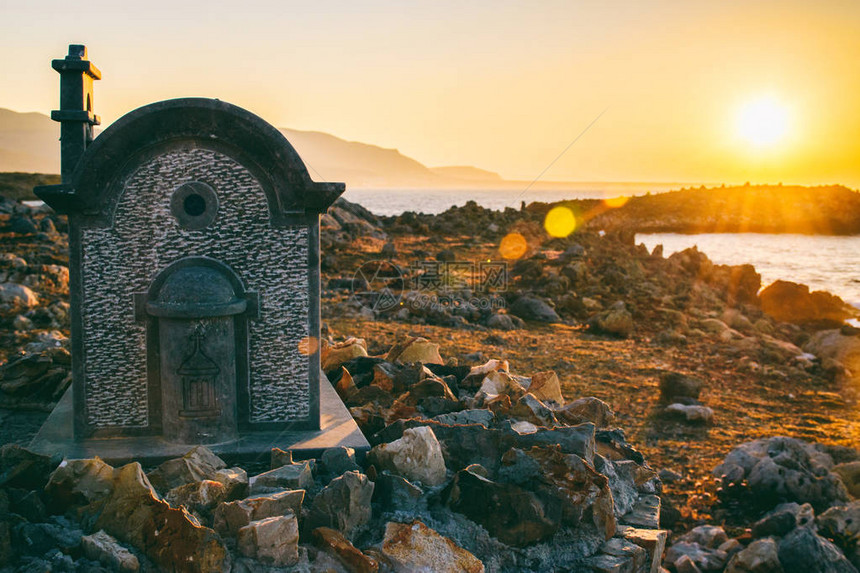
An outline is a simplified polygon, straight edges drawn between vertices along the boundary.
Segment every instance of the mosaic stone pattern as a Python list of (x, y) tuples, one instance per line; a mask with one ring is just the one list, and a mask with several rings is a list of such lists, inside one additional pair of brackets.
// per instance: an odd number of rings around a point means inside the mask
[[(309, 311), (307, 266), (309, 231), (305, 226), (271, 228), (265, 192), (249, 171), (232, 158), (212, 150), (193, 148), (173, 150), (143, 162), (128, 178), (116, 209), (113, 228), (82, 228), (82, 307), (87, 423), (98, 428), (147, 426), (146, 327), (134, 317), (133, 292), (146, 292), (154, 278), (171, 263), (188, 256), (208, 256), (229, 265), (243, 281), (247, 290), (259, 292), (261, 318), (249, 321), (250, 422), (298, 422), (309, 416), (308, 358), (299, 352), (298, 342), (309, 335)], [(206, 229), (188, 230), (181, 228), (169, 209), (172, 191), (188, 180), (204, 181), (216, 191), (220, 204), (216, 220)]]

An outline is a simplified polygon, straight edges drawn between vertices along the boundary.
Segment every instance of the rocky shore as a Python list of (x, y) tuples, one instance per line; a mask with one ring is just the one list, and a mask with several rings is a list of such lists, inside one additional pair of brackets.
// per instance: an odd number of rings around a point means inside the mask
[(550, 239), (542, 229), (545, 205), (494, 213), (471, 204), (434, 216), (410, 214), (381, 219), (343, 200), (323, 218), (323, 369), (374, 447), (367, 455), (337, 448), (316, 460), (293, 460), (289, 452), (273, 451), (270, 459), (232, 464), (201, 447), (157, 467), (41, 457), (21, 448), (69, 383), (66, 222), (44, 209), (0, 200), (0, 332), (4, 362), (0, 373), (0, 571), (610, 571), (851, 572), (860, 567), (860, 461), (856, 401), (860, 335), (842, 322), (857, 312), (837, 298), (788, 283), (763, 287), (754, 267), (715, 265), (694, 248), (667, 258), (633, 243), (631, 232), (586, 226), (565, 238)]

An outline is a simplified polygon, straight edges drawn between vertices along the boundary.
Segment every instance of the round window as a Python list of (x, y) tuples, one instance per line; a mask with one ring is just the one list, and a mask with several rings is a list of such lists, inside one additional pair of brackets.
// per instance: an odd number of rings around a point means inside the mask
[(176, 218), (180, 226), (186, 229), (195, 230), (207, 227), (215, 220), (218, 209), (218, 199), (214, 190), (204, 182), (192, 181), (180, 185), (173, 193), (171, 200), (171, 212)]

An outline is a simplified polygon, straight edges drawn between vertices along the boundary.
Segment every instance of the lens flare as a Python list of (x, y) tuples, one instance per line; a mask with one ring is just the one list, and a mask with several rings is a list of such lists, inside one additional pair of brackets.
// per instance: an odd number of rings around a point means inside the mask
[(572, 210), (563, 206), (557, 206), (550, 210), (547, 214), (544, 222), (544, 226), (549, 235), (553, 237), (560, 238), (566, 237), (574, 231), (577, 225), (576, 218)]
[(298, 350), (301, 355), (305, 356), (309, 356), (317, 352), (319, 348), (319, 340), (315, 337), (311, 336), (309, 337), (305, 337), (300, 340), (298, 344)]
[(527, 242), (525, 238), (522, 234), (515, 232), (506, 235), (501, 241), (499, 247), (499, 251), (502, 257), (506, 259), (518, 259), (525, 255), (528, 248)]
[(612, 208), (619, 208), (625, 205), (629, 201), (629, 197), (623, 196), (618, 196), (620, 197), (607, 198), (602, 201), (607, 207)]

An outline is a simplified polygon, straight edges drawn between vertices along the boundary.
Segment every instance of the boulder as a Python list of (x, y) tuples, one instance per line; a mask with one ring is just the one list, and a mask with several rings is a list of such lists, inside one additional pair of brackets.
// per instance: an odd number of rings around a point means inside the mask
[(532, 375), (530, 384), (527, 390), (538, 399), (545, 403), (552, 402), (559, 406), (564, 406), (565, 400), (560, 387), (560, 382), (557, 374), (553, 371), (537, 372)]
[(388, 470), (409, 480), (421, 482), (426, 485), (433, 486), (443, 483), (446, 478), (446, 468), (440, 445), (432, 429), (426, 426), (422, 426), (405, 430), (401, 438), (375, 447), (368, 453), (368, 460), (380, 470)]
[(858, 311), (846, 303), (840, 298), (824, 291), (809, 292), (809, 286), (788, 281), (778, 280), (759, 292), (759, 298), (762, 310), (776, 320), (802, 325), (809, 325), (821, 328), (838, 328), (846, 319), (858, 317)]
[(848, 559), (856, 568), (860, 569), (860, 499), (844, 506), (832, 507), (816, 518), (819, 533), (823, 536), (833, 540), (843, 551)]
[(857, 573), (857, 569), (851, 564), (845, 556), (833, 543), (818, 535), (810, 528), (803, 528), (795, 529), (780, 541), (778, 547), (778, 556), (785, 573)]
[(832, 458), (826, 453), (812, 445), (793, 438), (783, 437), (774, 437), (745, 443), (733, 450), (714, 471), (714, 475), (734, 487), (747, 489), (751, 494), (753, 502), (766, 507), (772, 507), (781, 502), (792, 501), (799, 503), (809, 503), (819, 511), (848, 500), (848, 494), (839, 477), (829, 471), (833, 466)]
[(167, 460), (147, 475), (150, 482), (158, 491), (165, 492), (186, 484), (207, 479), (214, 479), (216, 472), (227, 467), (226, 463), (205, 446), (197, 446), (180, 458)]
[(421, 488), (400, 476), (392, 474), (387, 471), (383, 471), (376, 478), (372, 501), (379, 504), (385, 509), (391, 511), (407, 511), (416, 509), (420, 504), (424, 492)]
[(213, 527), (221, 535), (235, 537), (240, 529), (253, 521), (257, 521), (271, 517), (281, 516), (290, 513), (300, 515), (305, 494), (305, 490), (296, 490), (292, 491), (283, 491), (220, 504), (213, 513)]
[(257, 494), (285, 490), (307, 489), (312, 486), (314, 481), (309, 461), (303, 461), (285, 465), (250, 478), (250, 494)]
[(351, 539), (358, 529), (369, 521), (371, 517), (371, 501), (374, 489), (374, 483), (365, 475), (355, 471), (350, 471), (331, 481), (314, 499), (307, 520), (310, 528), (325, 527), (330, 527), (339, 531)]
[(39, 305), (39, 298), (31, 289), (23, 285), (12, 283), (2, 283), (0, 286), (0, 307), (7, 309), (28, 309), (33, 308)]
[(839, 329), (821, 331), (813, 334), (803, 346), (804, 351), (814, 355), (824, 364), (828, 362), (837, 363), (850, 371), (854, 380), (860, 379), (860, 336), (843, 334)]
[(678, 399), (698, 400), (703, 384), (703, 380), (677, 372), (666, 371), (660, 374), (659, 388), (661, 401), (668, 403), (683, 401)]
[(237, 545), (241, 554), (247, 557), (253, 558), (265, 564), (280, 567), (295, 565), (299, 561), (298, 548), (299, 537), (298, 522), (294, 514), (290, 514), (254, 521), (238, 530)]
[(725, 569), (725, 573), (782, 573), (783, 569), (779, 561), (777, 542), (773, 538), (758, 539), (733, 556)]
[(611, 308), (597, 314), (588, 321), (588, 325), (590, 330), (601, 334), (605, 334), (620, 338), (627, 338), (632, 334), (634, 327), (633, 317), (629, 311), (624, 308)]
[(377, 561), (354, 547), (351, 542), (338, 531), (327, 527), (320, 527), (313, 530), (314, 544), (322, 551), (329, 554), (342, 564), (349, 573), (375, 573), (380, 569)]
[(474, 555), (457, 545), (450, 539), (439, 534), (418, 520), (411, 523), (401, 523), (391, 522), (387, 523), (381, 548), (382, 554), (390, 560), (396, 573), (409, 573), (417, 571), (432, 571), (436, 573), (484, 573), (484, 566)]
[(596, 573), (604, 573), (620, 571), (644, 572), (649, 565), (647, 550), (623, 538), (612, 538), (604, 543), (599, 549), (599, 553), (589, 560), (592, 570)]
[(81, 540), (83, 553), (88, 559), (99, 562), (110, 570), (125, 573), (135, 573), (140, 570), (140, 564), (138, 558), (127, 549), (118, 543), (116, 539), (105, 532), (101, 530), (91, 535), (83, 536)]
[(94, 529), (101, 529), (143, 552), (159, 566), (173, 571), (195, 573), (230, 570), (230, 556), (220, 537), (211, 529), (200, 526), (186, 510), (171, 508), (167, 502), (160, 500), (138, 463), (131, 463), (116, 470), (113, 491), (102, 505), (88, 506), (90, 512), (94, 512)]
[(439, 345), (421, 337), (414, 337), (396, 344), (391, 348), (386, 356), (386, 360), (390, 362), (398, 361), (404, 364), (418, 362), (422, 363), (445, 364), (439, 352)]
[(344, 363), (354, 358), (368, 355), (366, 348), (366, 342), (362, 339), (350, 338), (345, 341), (330, 346), (324, 342), (321, 351), (321, 362), (322, 368), (326, 373), (339, 367)]
[(249, 486), (249, 480), (245, 470), (238, 467), (219, 469), (214, 473), (211, 479), (224, 485), (226, 492), (225, 500), (231, 500), (243, 498), (247, 495)]
[(227, 488), (220, 482), (209, 480), (198, 481), (175, 488), (166, 493), (163, 499), (174, 508), (184, 507), (194, 515), (207, 515), (219, 504), (227, 499)]
[(605, 428), (609, 426), (615, 418), (615, 414), (607, 403), (594, 397), (581, 398), (569, 403), (562, 408), (554, 410), (554, 413), (557, 419), (562, 422), (571, 425), (576, 425), (587, 422), (590, 422), (599, 428)]
[(327, 477), (334, 478), (348, 471), (358, 471), (361, 469), (355, 458), (355, 449), (346, 447), (334, 447), (324, 451), (320, 459), (321, 465)]
[(726, 553), (718, 549), (705, 548), (694, 542), (679, 541), (668, 548), (664, 560), (664, 565), (671, 565), (677, 572), (686, 571), (718, 572), (724, 569), (728, 557)]
[(104, 499), (112, 493), (114, 485), (114, 468), (97, 457), (92, 459), (70, 460), (64, 460), (51, 475), (45, 489), (47, 496), (51, 499), (52, 505), (57, 511), (64, 511), (69, 508), (83, 506)]
[(0, 487), (11, 488), (31, 489), (44, 487), (57, 464), (50, 457), (32, 452), (11, 442), (0, 447)]
[(512, 417), (530, 422), (536, 425), (547, 427), (552, 427), (558, 424), (553, 411), (529, 392), (518, 399), (516, 403), (511, 408), (508, 413)]
[(860, 460), (856, 461), (848, 462), (836, 465), (831, 470), (840, 477), (848, 492), (852, 497), (860, 499)]
[(529, 545), (552, 536), (560, 528), (561, 514), (560, 507), (545, 503), (534, 493), (515, 485), (495, 482), (481, 475), (472, 465), (456, 474), (452, 483), (446, 490), (446, 503), (452, 510), (462, 514), (484, 527), (492, 535), (504, 543), (520, 547)]
[(714, 413), (712, 409), (706, 406), (693, 404), (687, 405), (678, 403), (674, 403), (667, 406), (664, 410), (665, 414), (669, 417), (678, 418), (690, 423), (709, 424), (713, 421)]
[(524, 295), (516, 299), (509, 309), (509, 313), (518, 317), (524, 320), (548, 323), (556, 323), (561, 322), (561, 319), (553, 308), (548, 304), (542, 300), (529, 295)]
[(668, 537), (669, 531), (660, 529), (645, 529), (633, 527), (627, 527), (621, 526), (620, 531), (623, 538), (645, 549), (648, 557), (644, 573), (660, 573), (660, 566)]

